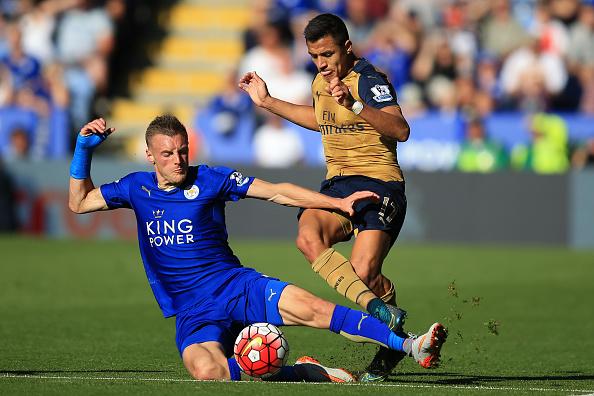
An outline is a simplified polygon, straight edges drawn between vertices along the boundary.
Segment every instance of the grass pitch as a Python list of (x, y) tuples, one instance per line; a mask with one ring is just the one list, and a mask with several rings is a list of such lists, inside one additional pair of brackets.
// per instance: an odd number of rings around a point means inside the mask
[[(443, 321), (449, 328), (449, 338), (444, 347), (442, 368), (430, 371), (423, 370), (411, 360), (400, 365), (389, 381), (379, 385), (283, 384), (252, 382), (236, 383), (196, 382), (189, 379), (177, 354), (174, 341), (174, 321), (163, 319), (147, 284), (135, 242), (89, 241), (61, 241), (2, 236), (0, 245), (0, 394), (177, 394), (213, 394), (290, 395), (431, 394), (462, 395), (517, 394), (594, 394), (594, 252), (574, 252), (558, 248), (483, 247), (426, 245), (395, 246), (385, 264), (385, 273), (397, 281), (399, 303), (409, 311), (407, 330), (421, 332), (435, 321)], [(345, 302), (316, 277), (291, 242), (236, 241), (231, 245), (244, 264), (297, 284), (337, 303)], [(374, 354), (375, 346), (354, 344), (339, 336), (326, 331), (298, 328), (284, 328), (291, 347), (290, 363), (303, 354), (313, 355), (324, 363), (345, 367), (354, 371), (362, 370)]]

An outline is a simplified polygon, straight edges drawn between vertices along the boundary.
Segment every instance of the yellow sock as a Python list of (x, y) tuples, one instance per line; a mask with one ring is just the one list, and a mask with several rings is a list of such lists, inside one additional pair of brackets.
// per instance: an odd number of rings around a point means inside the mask
[(356, 274), (349, 260), (332, 248), (328, 248), (312, 263), (312, 269), (317, 273), (333, 288), (339, 293), (362, 307), (366, 310), (368, 303), (377, 296), (370, 290)]

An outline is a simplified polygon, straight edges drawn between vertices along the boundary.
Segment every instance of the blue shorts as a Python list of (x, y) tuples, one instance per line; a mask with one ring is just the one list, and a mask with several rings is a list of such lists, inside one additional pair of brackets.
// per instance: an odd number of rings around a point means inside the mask
[[(350, 219), (353, 231), (358, 232), (366, 230), (379, 230), (387, 232), (391, 237), (392, 244), (396, 240), (402, 227), (406, 213), (407, 205), (404, 182), (387, 182), (373, 178), (355, 175), (356, 176), (337, 176), (322, 182), (320, 192), (325, 195), (337, 198), (344, 198), (358, 191), (371, 191), (376, 193), (380, 196), (380, 200), (377, 204), (370, 201), (363, 201), (356, 205), (354, 216)], [(300, 209), (299, 216), (303, 213), (304, 209)]]
[(215, 299), (208, 299), (176, 315), (176, 342), (178, 350), (181, 356), (185, 348), (192, 344), (213, 341), (221, 343), (228, 357), (232, 354), (234, 342), (241, 329), (251, 323), (265, 322), (280, 326), (284, 324), (279, 312), (278, 303), (281, 294), (288, 283), (260, 274), (255, 271), (248, 271), (246, 276), (231, 285)]

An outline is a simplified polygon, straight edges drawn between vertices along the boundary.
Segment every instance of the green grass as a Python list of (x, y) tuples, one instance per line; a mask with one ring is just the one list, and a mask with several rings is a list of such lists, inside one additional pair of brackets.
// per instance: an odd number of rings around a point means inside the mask
[[(2, 236), (0, 245), (0, 394), (210, 394), (224, 392), (228, 394), (286, 395), (337, 394), (344, 395), (389, 394), (577, 394), (594, 391), (594, 310), (591, 302), (594, 295), (594, 253), (552, 248), (416, 245), (396, 246), (385, 263), (385, 273), (397, 281), (399, 303), (409, 311), (407, 330), (422, 331), (437, 319), (449, 325), (450, 336), (444, 348), (442, 368), (431, 371), (423, 370), (411, 361), (405, 361), (383, 387), (303, 384), (243, 383), (203, 383), (190, 381), (177, 354), (174, 341), (174, 321), (163, 319), (147, 284), (135, 242), (91, 241), (61, 241)], [(244, 264), (295, 283), (337, 303), (345, 302), (314, 275), (291, 242), (235, 241), (232, 245)], [(310, 354), (329, 364), (343, 366), (354, 371), (362, 370), (373, 355), (375, 346), (349, 343), (346, 339), (326, 331), (298, 328), (284, 328), (291, 347), (290, 362), (303, 354)]]

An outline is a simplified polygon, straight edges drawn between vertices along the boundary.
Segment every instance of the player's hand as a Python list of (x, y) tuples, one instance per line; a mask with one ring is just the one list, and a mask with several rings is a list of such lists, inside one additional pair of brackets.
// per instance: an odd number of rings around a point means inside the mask
[(107, 128), (106, 121), (102, 118), (98, 118), (88, 123), (82, 127), (77, 138), (77, 145), (79, 145), (83, 148), (89, 149), (93, 149), (103, 142), (109, 135), (115, 131), (115, 128)]
[(354, 208), (356, 204), (362, 201), (369, 200), (376, 203), (379, 202), (379, 195), (370, 191), (358, 191), (340, 200), (341, 202), (340, 206), (340, 210), (346, 213), (350, 216), (354, 216), (355, 212)]
[(259, 107), (263, 107), (266, 100), (270, 95), (265, 81), (258, 76), (256, 72), (247, 72), (239, 81), (238, 87), (248, 93), (255, 105)]
[(340, 105), (350, 109), (353, 105), (355, 101), (347, 85), (342, 82), (338, 77), (334, 77), (330, 82), (326, 89), (327, 93), (331, 95), (336, 101)]

